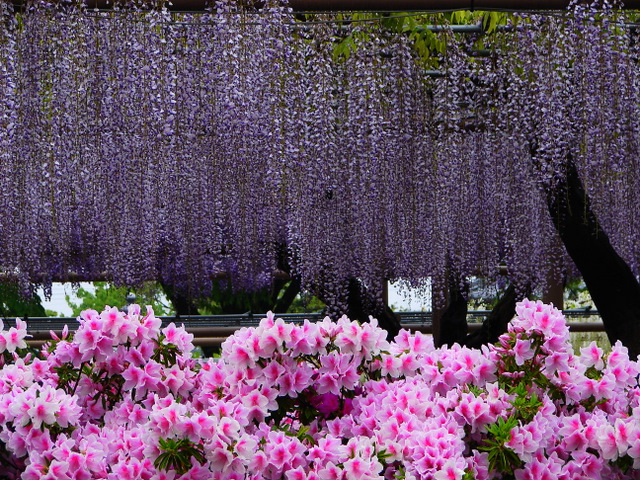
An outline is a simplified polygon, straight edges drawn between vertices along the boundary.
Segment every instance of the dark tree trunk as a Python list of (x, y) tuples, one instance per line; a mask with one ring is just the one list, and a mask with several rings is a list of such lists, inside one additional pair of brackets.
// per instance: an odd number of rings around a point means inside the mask
[(439, 346), (450, 346), (456, 343), (464, 345), (468, 333), (467, 314), (468, 309), (467, 302), (467, 288), (462, 289), (458, 283), (451, 283), (449, 290), (449, 296), (447, 305), (440, 319)]
[[(291, 269), (288, 260), (288, 251), (285, 243), (280, 243), (277, 248), (278, 250), (278, 269), (283, 275), (274, 279), (272, 288), (271, 299), (269, 309), (275, 313), (286, 313), (301, 290), (301, 284), (300, 279), (291, 276)], [(280, 292), (285, 289), (281, 297)]]
[(193, 300), (177, 292), (175, 288), (162, 282), (159, 282), (165, 294), (171, 302), (174, 308), (177, 317), (184, 316), (199, 315), (197, 307)]
[(299, 279), (295, 278), (291, 280), (283, 294), (275, 303), (272, 309), (276, 313), (286, 313), (289, 308), (301, 289), (301, 283)]
[(389, 307), (381, 302), (368, 292), (366, 288), (356, 278), (350, 278), (348, 286), (348, 297), (347, 302), (348, 310), (347, 315), (350, 319), (365, 322), (369, 322), (369, 316), (376, 318), (381, 328), (387, 331), (387, 337), (390, 341), (398, 334), (401, 328), (400, 321)]
[(196, 306), (189, 298), (179, 295), (173, 295), (170, 299), (174, 307), (177, 316), (184, 316), (199, 315), (199, 312)]
[(508, 324), (515, 314), (515, 308), (518, 298), (518, 293), (514, 285), (511, 284), (483, 323), (480, 329), (467, 336), (464, 342), (465, 345), (472, 348), (478, 348), (482, 345), (497, 342), (499, 336), (507, 331)]
[(602, 318), (607, 336), (612, 344), (619, 340), (628, 348), (630, 357), (635, 360), (640, 351), (640, 285), (629, 267), (613, 248), (606, 233), (602, 229), (595, 216), (571, 155), (567, 155), (565, 175), (557, 186), (546, 190), (547, 204), (555, 226), (570, 256), (580, 272), (595, 304)]
[(520, 294), (512, 283), (508, 288), (483, 323), (481, 328), (468, 335), (467, 310), (467, 301), (465, 297), (466, 292), (461, 291), (459, 285), (451, 285), (448, 305), (441, 319), (440, 328), (440, 345), (446, 345), (450, 346), (455, 343), (473, 348), (478, 348), (482, 345), (497, 342), (499, 336), (507, 331), (508, 324), (515, 314), (515, 307)]

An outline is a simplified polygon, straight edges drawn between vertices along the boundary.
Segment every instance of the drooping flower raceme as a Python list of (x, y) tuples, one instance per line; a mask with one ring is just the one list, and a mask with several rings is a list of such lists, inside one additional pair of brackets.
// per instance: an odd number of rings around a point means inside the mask
[[(515, 277), (543, 284), (550, 271), (572, 270), (572, 263), (561, 250), (540, 186), (563, 178), (567, 153), (572, 154), (596, 215), (620, 255), (639, 275), (640, 171), (636, 163), (640, 126), (640, 45), (634, 25), (636, 13), (612, 8), (617, 2), (573, 2), (565, 13), (514, 15), (506, 26), (482, 36), (482, 48), (491, 51), (490, 58), (467, 55), (478, 48), (478, 36), (425, 30), (415, 22), (444, 21), (443, 17), (384, 17), (349, 23), (343, 13), (323, 14), (321, 22), (300, 18), (284, 2), (251, 2), (222, 0), (207, 2), (211, 9), (197, 14), (172, 12), (167, 1), (116, 2), (117, 12), (89, 12), (83, 2), (32, 1), (19, 10), (16, 2), (0, 2), (0, 227), (0, 265), (26, 285), (76, 273), (132, 285), (153, 277), (185, 294), (210, 295), (213, 275), (230, 279), (234, 289), (254, 290), (269, 286), (284, 253), (294, 275), (307, 285), (319, 282), (340, 303), (343, 279), (357, 277), (372, 290), (382, 291), (380, 278), (403, 278), (420, 285), (449, 266), (461, 275), (499, 276), (496, 266), (504, 262)], [(109, 327), (119, 341), (131, 333), (115, 317)], [(432, 79), (425, 74), (425, 60), (443, 73)], [(532, 160), (531, 141), (537, 141), (539, 154)], [(91, 349), (100, 348), (89, 336), (83, 342)], [(447, 45), (436, 53), (425, 45)]]

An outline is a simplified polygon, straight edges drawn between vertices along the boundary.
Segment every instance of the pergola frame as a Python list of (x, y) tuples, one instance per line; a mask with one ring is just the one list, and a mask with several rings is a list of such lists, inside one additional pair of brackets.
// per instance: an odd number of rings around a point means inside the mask
[[(532, 0), (397, 0), (290, 0), (287, 4), (295, 12), (347, 12), (351, 11), (370, 12), (409, 12), (422, 13), (463, 10), (496, 11), (561, 11), (567, 9), (571, 2), (567, 0), (544, 0), (536, 2)], [(152, 12), (161, 8), (166, 8), (173, 12), (194, 13), (204, 13), (215, 8), (215, 2), (211, 0), (54, 0), (54, 8), (59, 6), (61, 13), (68, 8), (77, 13), (76, 7), (85, 8), (88, 13), (94, 10), (111, 11), (147, 11)], [(249, 11), (258, 11), (265, 4), (264, 0), (239, 1), (240, 6), (247, 6)], [(13, 4), (17, 13), (32, 8), (25, 0), (3, 0)], [(640, 10), (640, 0), (629, 0), (621, 8), (635, 10)], [(478, 25), (463, 25), (465, 30), (482, 33), (482, 27)], [(440, 312), (434, 312), (434, 326), (437, 326)], [(426, 74), (433, 76), (443, 76), (442, 72), (433, 71)]]
[[(448, 10), (495, 10), (516, 11), (565, 10), (570, 4), (570, 0), (289, 0), (289, 6), (296, 12), (342, 12), (353, 11), (398, 12), (402, 11), (421, 12)], [(187, 12), (203, 12), (212, 3), (206, 0), (170, 0), (169, 10)], [(81, 0), (89, 9), (111, 9), (115, 0)], [(626, 0), (622, 8), (627, 9), (640, 9), (640, 0)], [(14, 5), (19, 8), (24, 4), (23, 0), (13, 0)], [(155, 0), (159, 5), (165, 2), (161, 0)], [(259, 6), (265, 2), (259, 1), (255, 4)]]

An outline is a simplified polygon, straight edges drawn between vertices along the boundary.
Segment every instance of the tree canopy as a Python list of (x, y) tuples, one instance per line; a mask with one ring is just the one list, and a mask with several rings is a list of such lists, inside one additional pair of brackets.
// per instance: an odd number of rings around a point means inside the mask
[(131, 293), (133, 293), (136, 303), (140, 305), (152, 305), (155, 315), (167, 315), (171, 313), (170, 307), (163, 302), (162, 293), (162, 289), (152, 282), (146, 282), (135, 292), (131, 292), (125, 287), (115, 287), (104, 282), (93, 282), (94, 289), (78, 288), (76, 295), (81, 302), (77, 303), (73, 302), (68, 294), (65, 296), (67, 303), (72, 310), (71, 316), (76, 317), (80, 316), (81, 312), (88, 309), (100, 311), (107, 306), (115, 307), (126, 310), (127, 302), (127, 296)]

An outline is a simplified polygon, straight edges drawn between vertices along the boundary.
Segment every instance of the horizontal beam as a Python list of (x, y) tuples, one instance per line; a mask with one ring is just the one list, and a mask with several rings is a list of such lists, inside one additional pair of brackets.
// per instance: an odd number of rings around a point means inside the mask
[[(570, 0), (290, 0), (289, 5), (294, 11), (303, 12), (359, 11), (376, 12), (412, 12), (448, 10), (500, 10), (521, 11), (564, 10), (569, 6)], [(205, 0), (171, 0), (170, 10), (188, 12), (204, 12), (206, 8), (215, 3)], [(115, 0), (84, 0), (85, 5), (91, 9), (111, 9)], [(640, 9), (640, 0), (626, 0), (622, 8), (629, 9)], [(23, 0), (13, 0), (14, 5), (19, 7), (23, 4)], [(256, 6), (260, 6), (264, 2), (256, 2)], [(161, 0), (156, 0), (156, 4), (162, 4)]]

